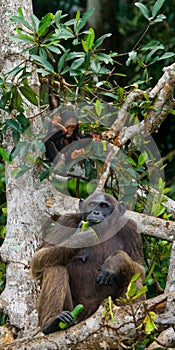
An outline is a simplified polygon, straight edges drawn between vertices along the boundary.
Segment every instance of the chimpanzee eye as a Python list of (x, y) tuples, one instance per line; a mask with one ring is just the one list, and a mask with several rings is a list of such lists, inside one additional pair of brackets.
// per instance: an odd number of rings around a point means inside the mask
[(105, 203), (101, 203), (101, 207), (104, 208), (108, 208), (108, 205)]
[(94, 203), (91, 202), (89, 205), (91, 206), (89, 207), (94, 207)]

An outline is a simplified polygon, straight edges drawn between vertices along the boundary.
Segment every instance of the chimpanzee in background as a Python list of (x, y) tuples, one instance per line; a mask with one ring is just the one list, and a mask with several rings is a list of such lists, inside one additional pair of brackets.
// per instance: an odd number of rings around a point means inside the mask
[(46, 155), (50, 162), (57, 163), (60, 159), (60, 152), (64, 147), (68, 145), (74, 141), (78, 141), (81, 137), (78, 131), (79, 126), (77, 117), (76, 116), (73, 110), (69, 109), (67, 107), (65, 111), (57, 112), (54, 117), (52, 121), (45, 139)]
[[(129, 283), (133, 275), (140, 272), (140, 277), (137, 281), (137, 288), (141, 288), (144, 276), (142, 244), (141, 235), (137, 233), (137, 228), (135, 222), (131, 220), (127, 220), (124, 215), (125, 211), (125, 206), (123, 202), (118, 202), (115, 198), (108, 194), (101, 192), (100, 193), (91, 195), (85, 200), (79, 202), (80, 213), (67, 214), (60, 216), (52, 230), (48, 231), (44, 238), (47, 244), (36, 252), (31, 263), (33, 277), (40, 280), (41, 284), (41, 291), (38, 306), (39, 324), (45, 334), (54, 332), (60, 329), (60, 322), (67, 323), (71, 326), (74, 320), (71, 312), (77, 304), (83, 304), (85, 310), (77, 317), (77, 322), (82, 321), (94, 313), (102, 302), (110, 295), (114, 303), (118, 297), (124, 297)], [(87, 229), (82, 229), (85, 223), (89, 225)]]
[(63, 148), (71, 143), (71, 142), (79, 140), (81, 136), (78, 131), (79, 127), (78, 119), (72, 107), (63, 107), (59, 110), (60, 103), (60, 99), (59, 94), (58, 87), (56, 83), (53, 78), (54, 77), (48, 76), (49, 92), (49, 105), (51, 113), (51, 119), (49, 127), (47, 134), (44, 139), (46, 150), (46, 156), (55, 166), (54, 161), (58, 163), (59, 161), (63, 160), (60, 154), (60, 152)]
[[(50, 162), (52, 162), (55, 169), (59, 169), (62, 165), (69, 164), (71, 160), (82, 159), (85, 154), (85, 148), (92, 142), (96, 142), (101, 140), (101, 135), (94, 132), (90, 132), (85, 136), (79, 132), (79, 128), (80, 124), (78, 120), (77, 116), (73, 108), (68, 106), (62, 106), (59, 108), (60, 104), (60, 100), (58, 92), (58, 88), (56, 82), (54, 82), (53, 78), (49, 76), (48, 80), (49, 84), (49, 104), (52, 117), (48, 131), (44, 141), (46, 149), (45, 153)], [(74, 141), (81, 141), (79, 144), (78, 142), (74, 143)], [(61, 151), (65, 148), (66, 147), (65, 151)], [(71, 144), (71, 147), (67, 147)]]

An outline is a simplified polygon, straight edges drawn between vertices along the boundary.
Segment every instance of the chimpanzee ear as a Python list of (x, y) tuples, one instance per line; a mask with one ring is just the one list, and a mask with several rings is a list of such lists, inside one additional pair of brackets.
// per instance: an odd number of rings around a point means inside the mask
[(84, 199), (80, 198), (79, 203), (79, 207), (80, 213), (82, 211), (82, 207), (84, 202)]
[(122, 201), (121, 200), (118, 204), (118, 209), (120, 216), (124, 215), (125, 211), (126, 211), (126, 207), (124, 202)]

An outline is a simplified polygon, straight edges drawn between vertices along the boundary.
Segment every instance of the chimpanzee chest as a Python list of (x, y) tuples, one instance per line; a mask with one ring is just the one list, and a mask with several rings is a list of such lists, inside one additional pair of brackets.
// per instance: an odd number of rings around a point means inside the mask
[(100, 268), (105, 262), (108, 256), (113, 254), (117, 250), (115, 244), (110, 246), (108, 244), (108, 249), (106, 249), (105, 244), (103, 245), (99, 245), (81, 250), (80, 252), (76, 254), (69, 264), (68, 266), (69, 276), (69, 280), (73, 299), (75, 304), (82, 303), (86, 305), (90, 304), (93, 296), (93, 304), (99, 304), (106, 298), (110, 295), (117, 298), (117, 294), (115, 294), (114, 290), (116, 291), (115, 285), (106, 286), (104, 285), (99, 285), (96, 281), (96, 277)]

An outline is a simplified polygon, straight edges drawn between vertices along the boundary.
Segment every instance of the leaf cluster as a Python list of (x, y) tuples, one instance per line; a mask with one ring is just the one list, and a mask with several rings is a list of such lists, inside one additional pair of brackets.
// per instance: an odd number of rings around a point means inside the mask
[(16, 33), (13, 37), (16, 41), (21, 42), (27, 46), (24, 50), (29, 52), (30, 58), (37, 66), (37, 72), (43, 77), (49, 74), (59, 77), (59, 75), (66, 77), (67, 73), (71, 77), (76, 77), (76, 82), (79, 87), (93, 75), (94, 79), (98, 80), (99, 76), (110, 72), (107, 68), (103, 68), (103, 64), (113, 63), (113, 58), (115, 54), (107, 54), (97, 51), (102, 44), (104, 40), (112, 34), (106, 34), (95, 40), (95, 33), (93, 29), (86, 30), (84, 29), (90, 16), (94, 13), (94, 9), (91, 9), (81, 16), (80, 11), (78, 10), (75, 18), (70, 20), (64, 20), (67, 15), (63, 15), (61, 10), (57, 11), (55, 15), (48, 13), (40, 20), (33, 14), (31, 16), (32, 25), (25, 20), (22, 10), (18, 8), (18, 16), (13, 16), (11, 20), (17, 24)]

